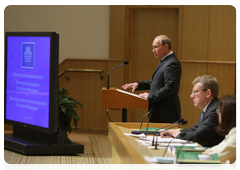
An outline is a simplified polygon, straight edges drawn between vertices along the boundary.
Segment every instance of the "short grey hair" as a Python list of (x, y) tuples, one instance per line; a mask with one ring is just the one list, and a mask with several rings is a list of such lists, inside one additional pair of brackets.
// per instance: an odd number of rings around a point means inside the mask
[(158, 35), (160, 36), (155, 37), (161, 40), (159, 41), (161, 45), (162, 43), (162, 46), (165, 46), (163, 45), (168, 44), (168, 50), (171, 50), (172, 48), (171, 44), (171, 40), (165, 35)]
[(218, 97), (219, 91), (219, 84), (216, 78), (210, 75), (202, 75), (204, 76), (199, 76), (194, 79), (192, 83), (193, 85), (197, 83), (201, 83), (204, 89), (210, 89), (212, 94), (212, 97)]

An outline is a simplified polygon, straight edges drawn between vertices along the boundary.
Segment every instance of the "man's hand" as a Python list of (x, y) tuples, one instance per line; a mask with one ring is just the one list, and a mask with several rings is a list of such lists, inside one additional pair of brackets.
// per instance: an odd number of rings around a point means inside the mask
[(143, 98), (148, 99), (149, 93), (146, 92), (144, 93), (139, 94), (139, 96)]
[(121, 87), (126, 90), (129, 88), (132, 88), (132, 91), (133, 93), (138, 86), (138, 83), (128, 83), (130, 84), (125, 84)]
[(181, 134), (181, 131), (177, 129), (171, 129), (173, 130), (169, 130), (162, 132), (161, 133), (161, 138), (168, 138), (172, 137), (176, 138), (179, 134), (180, 132)]

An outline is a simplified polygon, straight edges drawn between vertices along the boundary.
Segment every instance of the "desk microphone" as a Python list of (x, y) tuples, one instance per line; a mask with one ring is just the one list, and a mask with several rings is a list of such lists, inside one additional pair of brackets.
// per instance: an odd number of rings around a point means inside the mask
[[(164, 152), (163, 157), (165, 157), (166, 152), (170, 144), (175, 138), (172, 138), (169, 142)], [(178, 134), (180, 135), (181, 134), (181, 136), (185, 136), (187, 134), (184, 132), (182, 133)], [(184, 147), (185, 142), (183, 145)], [(181, 148), (182, 148), (182, 147), (181, 146)]]
[(178, 149), (178, 153), (176, 159), (176, 163), (178, 160), (178, 158), (180, 154), (180, 152), (186, 143), (185, 143)]
[(168, 125), (163, 127), (159, 129), (158, 131), (160, 131), (160, 129), (164, 129), (174, 124), (176, 124), (180, 123), (184, 121), (184, 119), (181, 119), (177, 121)]
[(180, 123), (184, 121), (184, 119), (181, 119), (177, 121), (168, 125), (161, 128), (154, 133), (153, 134), (152, 146), (154, 146), (154, 135), (157, 135), (155, 134), (160, 133), (160, 129), (165, 129), (165, 128), (170, 126), (174, 124)]
[(165, 157), (166, 152), (169, 146), (173, 139), (174, 140), (176, 138), (172, 138), (168, 143), (168, 144), (163, 154), (163, 157)]
[(156, 134), (156, 141), (155, 146), (155, 150), (157, 150), (158, 140), (158, 136), (161, 134)]
[(166, 129), (166, 130), (159, 132), (161, 135), (161, 133), (173, 128), (174, 127), (181, 125), (183, 125), (187, 124), (188, 121), (184, 121), (180, 123), (178, 123), (178, 124)]
[(152, 113), (154, 110), (152, 107), (151, 110), (150, 114), (148, 118), (148, 121), (146, 131), (146, 137), (147, 135), (149, 123)]
[(128, 61), (124, 61), (124, 62), (116, 67), (110, 71), (108, 72), (107, 79), (107, 84), (106, 89), (109, 89), (109, 76), (110, 72), (111, 72), (117, 68), (123, 65), (127, 65), (129, 62)]
[[(152, 108), (151, 108), (148, 113), (145, 114), (142, 118), (141, 124), (140, 127), (140, 131), (142, 126), (143, 120), (146, 116), (150, 114), (151, 117), (151, 113), (155, 110)], [(150, 117), (148, 120), (148, 125), (149, 123)], [(147, 128), (148, 130), (148, 126), (147, 124)]]
[(153, 134), (152, 146), (154, 146), (154, 139), (156, 135), (157, 134)]
[[(181, 125), (185, 125), (188, 121), (184, 121), (179, 123), (178, 124), (167, 129), (163, 131), (162, 132), (166, 131), (174, 127)], [(182, 133), (178, 134), (180, 135), (181, 134), (181, 136), (185, 136), (187, 134), (184, 132)], [(155, 136), (156, 134), (156, 136), (159, 135), (160, 137), (161, 132), (156, 132)], [(152, 146), (154, 146), (154, 133), (153, 135)], [(168, 147), (174, 138), (171, 140), (170, 141), (168, 144), (167, 149)], [(166, 151), (166, 149), (164, 153), (163, 155), (165, 155)], [(155, 148), (156, 150), (156, 146), (155, 144)], [(157, 144), (157, 141), (156, 142)]]

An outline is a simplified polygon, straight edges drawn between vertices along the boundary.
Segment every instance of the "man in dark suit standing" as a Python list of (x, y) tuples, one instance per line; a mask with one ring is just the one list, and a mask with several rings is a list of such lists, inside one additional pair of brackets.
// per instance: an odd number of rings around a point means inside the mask
[(166, 137), (165, 135), (165, 134), (169, 134), (167, 137), (174, 137), (186, 140), (191, 141), (197, 142), (203, 146), (207, 147), (211, 147), (216, 145), (218, 144), (223, 140), (224, 136), (219, 135), (216, 131), (215, 129), (217, 126), (219, 121), (218, 120), (218, 115), (216, 111), (218, 109), (219, 103), (218, 95), (219, 91), (219, 85), (217, 79), (210, 75), (203, 75), (205, 76), (200, 76), (194, 79), (195, 80), (191, 83), (194, 85), (192, 92), (190, 96), (193, 100), (194, 106), (202, 110), (201, 116), (198, 122), (192, 127), (181, 131), (177, 129), (175, 130), (171, 130), (165, 131), (161, 133), (161, 137)]
[(149, 105), (148, 109), (154, 108), (154, 111), (151, 116), (150, 122), (155, 123), (171, 123), (176, 121), (181, 118), (181, 112), (180, 101), (178, 95), (182, 70), (180, 63), (171, 49), (171, 42), (169, 38), (164, 35), (160, 35), (155, 38), (152, 45), (153, 47), (152, 53), (153, 52), (155, 57), (161, 59), (155, 71), (152, 76), (151, 80), (126, 84), (121, 87), (125, 89), (132, 88), (132, 92), (136, 91), (145, 90), (150, 90), (150, 93), (142, 93), (138, 96), (148, 99)]

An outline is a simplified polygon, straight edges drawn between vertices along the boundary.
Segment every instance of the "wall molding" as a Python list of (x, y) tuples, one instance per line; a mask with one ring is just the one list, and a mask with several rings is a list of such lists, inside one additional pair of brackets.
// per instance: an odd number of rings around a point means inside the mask
[(181, 63), (193, 63), (208, 64), (229, 64), (236, 65), (236, 61), (214, 61), (200, 60), (181, 60)]

